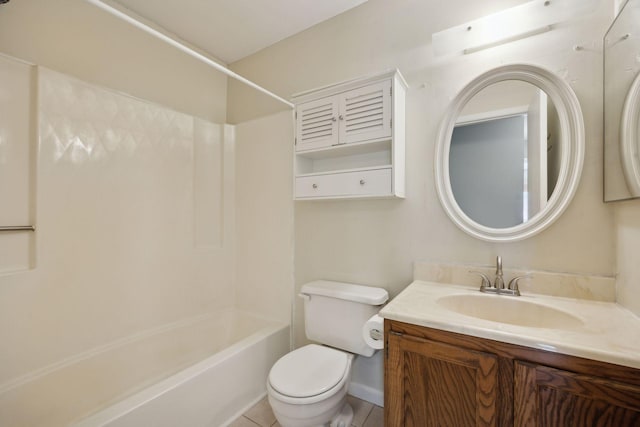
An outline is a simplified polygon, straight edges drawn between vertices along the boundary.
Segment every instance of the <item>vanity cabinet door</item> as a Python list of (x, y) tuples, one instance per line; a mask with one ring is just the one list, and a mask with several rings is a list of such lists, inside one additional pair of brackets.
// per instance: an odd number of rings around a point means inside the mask
[(436, 426), (493, 426), (497, 425), (496, 412), (498, 357), (492, 354), (476, 351), (411, 336), (391, 333), (388, 336), (388, 356), (385, 360), (385, 427), (407, 426), (425, 427)]
[(593, 376), (573, 373), (530, 363), (515, 361), (514, 407), (515, 425), (525, 427), (578, 426), (605, 427), (640, 426), (640, 387), (621, 383)]

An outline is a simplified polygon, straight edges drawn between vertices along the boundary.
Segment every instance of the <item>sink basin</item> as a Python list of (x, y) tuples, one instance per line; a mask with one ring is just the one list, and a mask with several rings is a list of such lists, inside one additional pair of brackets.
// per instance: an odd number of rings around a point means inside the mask
[(440, 297), (437, 301), (438, 305), (449, 310), (463, 315), (491, 321), (527, 327), (544, 328), (571, 329), (583, 326), (582, 320), (571, 314), (555, 308), (523, 300), (513, 297), (477, 294), (460, 294)]

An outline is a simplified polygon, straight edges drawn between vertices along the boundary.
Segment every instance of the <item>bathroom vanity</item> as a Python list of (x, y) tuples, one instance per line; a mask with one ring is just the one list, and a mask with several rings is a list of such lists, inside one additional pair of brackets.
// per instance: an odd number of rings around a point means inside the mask
[(640, 426), (640, 320), (614, 303), (532, 295), (520, 297), (481, 295), (472, 287), (420, 281), (415, 281), (382, 310), (381, 314), (385, 319), (385, 426), (420, 426), (443, 425), (472, 426)]
[[(500, 260), (493, 281), (488, 278), (491, 269), (459, 266), (416, 266), (414, 281), (379, 313), (385, 320), (385, 426), (558, 426), (640, 427), (640, 319), (615, 303), (615, 282), (613, 278), (535, 272), (520, 297), (516, 278), (530, 277), (530, 271), (513, 271), (503, 277)], [(551, 71), (527, 64), (510, 64), (487, 71), (468, 83), (452, 101), (441, 124), (436, 144), (434, 170), (436, 190), (444, 211), (455, 225), (474, 238), (496, 243), (515, 242), (533, 237), (556, 221), (570, 204), (580, 180), (585, 152), (585, 131), (580, 102), (567, 81)], [(512, 149), (517, 153), (506, 161), (505, 153)], [(483, 287), (471, 273), (481, 273)], [(496, 148), (497, 141), (503, 139), (506, 144)]]

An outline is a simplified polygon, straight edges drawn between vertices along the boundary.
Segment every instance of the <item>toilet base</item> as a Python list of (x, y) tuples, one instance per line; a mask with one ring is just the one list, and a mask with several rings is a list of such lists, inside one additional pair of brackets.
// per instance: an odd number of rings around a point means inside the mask
[(347, 401), (346, 386), (339, 393), (324, 401), (309, 405), (292, 405), (281, 402), (269, 395), (268, 399), (275, 416), (282, 427), (350, 427), (353, 417), (353, 410)]
[(345, 403), (340, 411), (330, 423), (330, 427), (350, 427), (353, 419), (354, 415), (353, 409), (349, 403)]

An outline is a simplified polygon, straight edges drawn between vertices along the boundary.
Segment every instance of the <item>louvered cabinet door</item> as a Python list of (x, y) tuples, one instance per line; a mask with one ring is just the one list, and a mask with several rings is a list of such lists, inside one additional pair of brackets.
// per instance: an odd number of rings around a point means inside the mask
[(340, 101), (339, 127), (340, 143), (351, 143), (386, 138), (390, 138), (392, 125), (391, 80), (385, 81), (349, 91), (343, 94), (339, 95)]
[(338, 99), (334, 96), (304, 103), (297, 106), (296, 111), (296, 151), (302, 151), (328, 147), (338, 144)]

